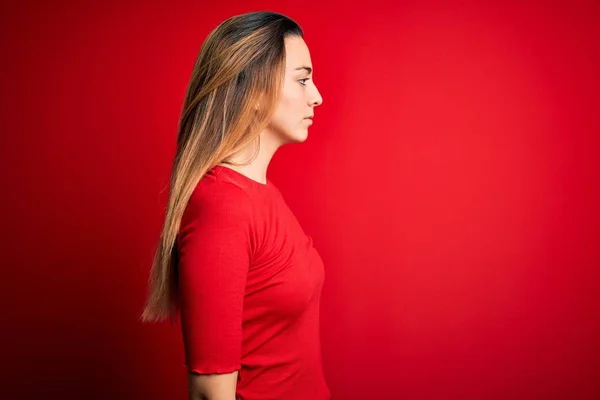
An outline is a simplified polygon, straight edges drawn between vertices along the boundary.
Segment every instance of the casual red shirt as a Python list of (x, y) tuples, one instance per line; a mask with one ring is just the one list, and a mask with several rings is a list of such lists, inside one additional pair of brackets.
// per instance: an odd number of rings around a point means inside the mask
[(185, 365), (188, 370), (202, 374), (227, 373), (239, 370), (236, 399), (318, 400), (331, 398), (322, 370), (319, 323), (319, 311), (321, 291), (324, 279), (324, 267), (310, 237), (306, 235), (276, 186), (269, 180), (263, 184), (227, 167), (215, 166), (199, 182), (185, 210), (177, 242), (182, 332), (185, 350)]

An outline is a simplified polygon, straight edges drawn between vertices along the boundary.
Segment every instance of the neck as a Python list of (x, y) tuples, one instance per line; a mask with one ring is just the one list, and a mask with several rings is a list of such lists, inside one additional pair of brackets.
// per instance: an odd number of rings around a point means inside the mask
[[(219, 164), (233, 169), (262, 184), (266, 184), (267, 180), (267, 173), (268, 167), (273, 156), (280, 146), (273, 138), (271, 135), (261, 133), (260, 138), (260, 146), (257, 157), (250, 163), (246, 165), (233, 165), (225, 163), (221, 163)], [(257, 146), (256, 142), (250, 144), (237, 153), (230, 157), (228, 161), (237, 164), (245, 164), (251, 158), (255, 151)]]

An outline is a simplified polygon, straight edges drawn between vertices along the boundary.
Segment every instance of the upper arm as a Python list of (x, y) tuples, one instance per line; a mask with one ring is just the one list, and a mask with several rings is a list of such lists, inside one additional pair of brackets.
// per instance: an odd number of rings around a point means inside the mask
[(232, 373), (218, 374), (212, 374), (208, 375), (202, 374), (188, 373), (189, 394), (189, 400), (234, 400), (236, 395), (236, 388), (238, 372), (236, 371)]
[(250, 226), (247, 195), (231, 184), (191, 199), (186, 209), (180, 230), (178, 249), (179, 302), (186, 363), (189, 372), (209, 376), (207, 377), (193, 376), (195, 382), (213, 382), (221, 386), (221, 381), (234, 378), (210, 376), (212, 374), (235, 374), (241, 366), (242, 316), (245, 285), (251, 257), (250, 234)]

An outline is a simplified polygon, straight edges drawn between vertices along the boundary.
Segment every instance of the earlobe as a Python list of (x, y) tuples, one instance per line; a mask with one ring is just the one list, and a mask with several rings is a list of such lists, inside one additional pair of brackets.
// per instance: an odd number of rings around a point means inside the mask
[(260, 111), (261, 105), (262, 101), (263, 102), (265, 94), (262, 92), (261, 92), (258, 98), (257, 100), (256, 98), (257, 103), (255, 105), (255, 111)]

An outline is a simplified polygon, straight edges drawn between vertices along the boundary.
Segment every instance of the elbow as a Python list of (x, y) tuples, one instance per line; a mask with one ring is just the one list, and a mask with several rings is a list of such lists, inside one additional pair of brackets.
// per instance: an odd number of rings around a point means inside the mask
[(194, 373), (188, 373), (189, 391), (189, 400), (235, 400), (236, 398), (237, 371), (232, 373), (203, 375)]

